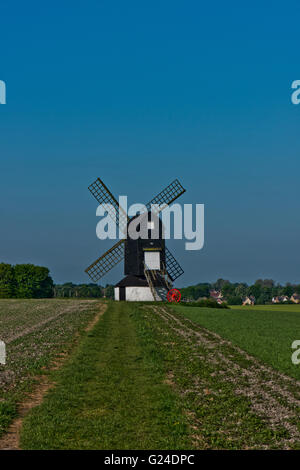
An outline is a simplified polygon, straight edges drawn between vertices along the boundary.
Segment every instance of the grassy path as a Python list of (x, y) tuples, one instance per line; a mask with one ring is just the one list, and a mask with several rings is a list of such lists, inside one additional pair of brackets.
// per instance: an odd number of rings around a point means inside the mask
[(188, 448), (187, 429), (180, 405), (180, 398), (164, 383), (165, 372), (162, 360), (153, 350), (152, 336), (143, 329), (144, 325), (139, 322), (139, 313), (136, 306), (125, 304), (116, 304), (112, 303), (100, 321), (88, 335), (71, 361), (56, 377), (58, 384), (49, 394), (42, 405), (34, 410), (24, 421), (20, 447), (28, 449), (159, 449), (170, 449)]

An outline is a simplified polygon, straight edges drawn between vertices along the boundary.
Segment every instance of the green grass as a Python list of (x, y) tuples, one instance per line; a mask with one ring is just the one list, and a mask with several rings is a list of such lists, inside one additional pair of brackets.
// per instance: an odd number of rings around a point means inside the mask
[[(189, 325), (184, 315), (178, 312), (176, 318), (166, 318), (161, 306), (110, 302), (109, 307), (92, 331), (86, 335), (69, 361), (61, 370), (51, 373), (56, 386), (47, 393), (42, 404), (31, 411), (24, 420), (21, 435), (21, 449), (240, 449), (289, 448), (299, 448), (299, 440), (289, 441), (289, 433), (281, 422), (270, 427), (268, 419), (257, 415), (253, 407), (254, 397), (247, 395), (248, 387), (247, 377), (241, 372), (247, 369), (256, 371), (256, 365), (228, 345), (217, 342), (214, 337), (208, 338), (210, 345), (197, 340), (197, 336), (183, 334), (186, 327), (197, 333), (197, 327)], [(185, 309), (177, 306), (175, 310), (183, 310), (186, 316), (210, 320), (217, 312), (223, 320), (217, 322), (224, 325), (234, 314), (241, 315), (239, 311), (203, 309)], [(257, 382), (259, 400), (264, 400), (264, 371), (258, 371)], [(298, 421), (298, 414), (292, 415), (293, 405), (289, 406), (283, 399), (282, 405), (289, 411), (286, 421)], [(278, 405), (282, 399), (275, 390), (272, 396)], [(239, 365), (241, 373), (237, 373), (232, 365)], [(295, 393), (292, 384), (289, 393)], [(224, 362), (222, 356), (231, 363)], [(268, 406), (263, 409), (269, 413)], [(250, 310), (243, 315), (251, 314)]]
[(292, 350), (291, 345), (294, 340), (300, 339), (300, 305), (278, 305), (235, 307), (225, 310), (202, 308), (187, 308), (180, 305), (172, 307), (176, 311), (181, 313), (193, 321), (215, 332), (276, 369), (285, 373), (297, 379), (300, 379), (300, 365), (296, 365), (292, 364), (291, 359)]
[(300, 304), (273, 304), (269, 305), (261, 305), (245, 306), (241, 307), (236, 305), (230, 306), (230, 309), (246, 310), (247, 312), (247, 309), (254, 310), (275, 311), (285, 311), (293, 313), (297, 313), (297, 311), (300, 315)]
[(180, 399), (164, 381), (166, 372), (163, 357), (155, 347), (150, 324), (142, 320), (138, 305), (112, 302), (104, 315), (95, 327), (82, 342), (78, 350), (69, 363), (54, 376), (57, 385), (47, 396), (42, 405), (35, 409), (24, 421), (20, 445), (25, 449), (180, 449), (189, 447), (187, 426)]

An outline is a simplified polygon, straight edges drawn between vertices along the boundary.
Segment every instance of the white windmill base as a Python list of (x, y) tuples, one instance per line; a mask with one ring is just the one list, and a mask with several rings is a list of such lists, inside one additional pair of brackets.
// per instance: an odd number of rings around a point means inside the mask
[[(125, 297), (126, 301), (165, 301), (167, 296), (168, 290), (161, 287), (154, 288), (155, 292), (155, 299), (149, 286), (126, 286), (125, 289)], [(115, 286), (114, 290), (115, 300), (118, 301), (120, 300), (120, 288)]]

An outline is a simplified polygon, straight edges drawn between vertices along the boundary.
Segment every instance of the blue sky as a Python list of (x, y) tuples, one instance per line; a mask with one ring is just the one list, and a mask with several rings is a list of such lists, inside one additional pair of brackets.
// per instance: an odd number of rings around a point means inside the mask
[[(31, 262), (48, 266), (56, 282), (89, 282), (83, 270), (113, 243), (96, 239), (96, 204), (86, 187), (99, 175), (116, 195), (127, 194), (130, 202), (146, 202), (175, 178), (179, 178), (187, 190), (181, 203), (205, 203), (205, 246), (200, 252), (185, 251), (183, 241), (171, 241), (168, 246), (186, 271), (178, 284), (183, 285), (222, 278), (249, 282), (265, 276), (281, 282), (300, 282), (300, 263), (299, 244), (300, 106), (291, 105), (291, 82), (300, 78), (299, 2), (219, 2), (181, 1), (123, 2), (119, 1), (53, 2), (46, 4), (29, 0), (25, 2), (2, 1), (0, 8), (0, 78), (7, 84), (7, 105), (0, 105), (0, 215), (0, 260), (12, 263)], [(117, 282), (122, 276), (122, 266), (113, 270), (102, 282)]]

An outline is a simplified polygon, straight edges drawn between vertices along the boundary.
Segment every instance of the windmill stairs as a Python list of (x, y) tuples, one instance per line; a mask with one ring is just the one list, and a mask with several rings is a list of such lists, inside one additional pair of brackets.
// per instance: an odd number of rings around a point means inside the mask
[(172, 287), (171, 281), (164, 265), (162, 270), (154, 270), (148, 269), (144, 263), (144, 271), (145, 277), (150, 288), (154, 301), (167, 301), (167, 293)]

